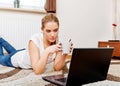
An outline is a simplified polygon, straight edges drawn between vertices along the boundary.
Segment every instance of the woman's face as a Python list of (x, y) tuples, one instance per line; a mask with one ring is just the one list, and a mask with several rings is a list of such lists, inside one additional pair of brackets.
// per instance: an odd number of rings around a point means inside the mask
[(59, 28), (57, 23), (55, 22), (48, 22), (46, 23), (45, 24), (43, 30), (43, 37), (44, 37), (46, 41), (51, 43), (55, 42), (58, 36), (58, 32)]

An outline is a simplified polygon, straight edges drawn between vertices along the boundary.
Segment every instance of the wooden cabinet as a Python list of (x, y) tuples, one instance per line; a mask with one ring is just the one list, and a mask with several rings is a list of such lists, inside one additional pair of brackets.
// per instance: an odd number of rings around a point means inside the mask
[(120, 57), (120, 42), (113, 42), (103, 41), (99, 41), (98, 43), (98, 47), (114, 47), (114, 50), (112, 56), (115, 57)]

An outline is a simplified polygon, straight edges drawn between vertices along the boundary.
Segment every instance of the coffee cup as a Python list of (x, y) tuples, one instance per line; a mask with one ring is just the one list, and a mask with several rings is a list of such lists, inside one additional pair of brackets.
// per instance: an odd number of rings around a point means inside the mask
[(71, 40), (65, 41), (65, 39), (62, 43), (62, 53), (65, 54), (69, 54), (70, 52)]

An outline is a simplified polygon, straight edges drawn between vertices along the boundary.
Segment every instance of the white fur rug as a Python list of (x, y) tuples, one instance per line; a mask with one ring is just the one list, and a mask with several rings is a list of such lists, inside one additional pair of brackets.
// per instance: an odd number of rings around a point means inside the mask
[[(13, 86), (55, 86), (53, 85), (52, 85), (49, 83), (41, 79), (43, 78), (41, 76), (47, 75), (58, 74), (62, 73), (62, 71), (57, 72), (47, 73), (40, 75), (35, 75), (32, 70), (17, 69), (9, 67), (1, 66), (0, 64), (0, 86), (10, 86), (8, 85)], [(120, 60), (112, 60), (111, 63), (108, 74), (107, 80), (96, 82), (84, 85), (82, 86), (120, 86)]]

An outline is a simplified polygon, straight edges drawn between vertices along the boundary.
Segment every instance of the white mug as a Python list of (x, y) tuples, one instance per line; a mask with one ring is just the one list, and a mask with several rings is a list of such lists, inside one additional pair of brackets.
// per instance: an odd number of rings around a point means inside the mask
[(61, 43), (62, 45), (62, 53), (65, 54), (69, 54), (70, 52), (71, 40), (72, 39), (65, 41), (65, 40)]

